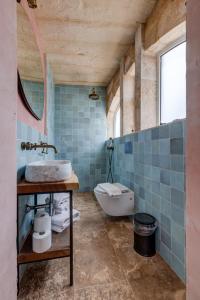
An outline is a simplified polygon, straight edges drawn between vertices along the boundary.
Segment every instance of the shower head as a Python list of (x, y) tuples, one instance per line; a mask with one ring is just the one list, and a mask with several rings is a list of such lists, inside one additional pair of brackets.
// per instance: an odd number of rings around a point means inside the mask
[(94, 87), (92, 90), (92, 92), (93, 93), (89, 94), (89, 98), (92, 100), (96, 100), (94, 101), (99, 100), (99, 96), (100, 95), (96, 94), (95, 89)]
[(107, 150), (114, 150), (114, 146), (113, 139), (111, 138), (109, 138), (109, 141), (107, 145)]

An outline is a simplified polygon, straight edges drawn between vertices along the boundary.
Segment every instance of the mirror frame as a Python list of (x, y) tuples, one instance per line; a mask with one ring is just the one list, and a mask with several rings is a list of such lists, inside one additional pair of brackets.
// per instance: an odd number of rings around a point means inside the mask
[[(30, 105), (24, 92), (24, 91), (21, 80), (20, 75), (18, 70), (17, 69), (18, 85), (18, 90), (19, 96), (20, 96), (23, 103), (27, 109), (31, 114), (34, 117), (38, 120), (42, 120), (44, 112), (44, 110), (42, 116), (41, 118), (37, 116), (37, 115), (33, 110)], [(18, 3), (22, 2), (20, 1), (22, 0), (17, 0)]]
[(37, 115), (33, 110), (30, 105), (24, 92), (24, 91), (21, 80), (18, 69), (17, 71), (18, 83), (18, 89), (19, 97), (20, 95), (22, 102), (23, 100), (23, 103), (27, 109), (32, 115), (33, 116), (38, 120), (42, 120), (42, 116), (40, 119)]

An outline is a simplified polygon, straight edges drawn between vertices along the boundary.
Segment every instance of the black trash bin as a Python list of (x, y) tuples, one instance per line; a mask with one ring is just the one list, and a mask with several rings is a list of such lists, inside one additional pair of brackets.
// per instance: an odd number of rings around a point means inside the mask
[(136, 213), (134, 216), (134, 248), (137, 253), (141, 255), (146, 257), (150, 257), (156, 254), (156, 250), (155, 235), (157, 226), (157, 222), (155, 218), (151, 215), (146, 213)]

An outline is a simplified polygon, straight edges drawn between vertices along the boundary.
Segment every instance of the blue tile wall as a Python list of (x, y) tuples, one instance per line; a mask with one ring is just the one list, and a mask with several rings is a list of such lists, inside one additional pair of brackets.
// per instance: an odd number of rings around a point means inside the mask
[[(133, 189), (135, 193), (135, 205), (136, 211), (145, 212), (152, 214), (157, 218), (159, 226), (157, 233), (157, 249), (161, 255), (182, 280), (185, 281), (185, 153), (185, 120), (180, 120), (158, 127), (125, 136), (114, 140), (115, 147), (114, 154), (114, 163), (113, 167), (115, 180)], [(127, 151), (128, 145), (132, 144), (132, 154)]]
[[(22, 151), (21, 148), (21, 142), (28, 141), (35, 143), (40, 142), (41, 140), (45, 142), (47, 141), (47, 137), (43, 135), (34, 129), (19, 121), (17, 121), (17, 180), (20, 181), (20, 179), (24, 177), (25, 167), (28, 163), (36, 161), (45, 159), (46, 158), (45, 154), (41, 154), (41, 151), (38, 150), (34, 151)], [(32, 201), (32, 197), (20, 197), (21, 201), (20, 202), (19, 213), (20, 211), (20, 239), (21, 243), (22, 243), (27, 234), (28, 229), (30, 228), (30, 224), (32, 219), (32, 213), (27, 214), (26, 216), (24, 215), (25, 207), (26, 203)]]
[(73, 167), (79, 179), (80, 185), (80, 191), (92, 191), (97, 184), (105, 181), (106, 175), (106, 158), (105, 151), (106, 129), (106, 108), (105, 99), (106, 91), (104, 87), (96, 87), (96, 91), (100, 96), (100, 100), (96, 101), (91, 100), (88, 96), (91, 91), (92, 87), (86, 86), (78, 86), (56, 85), (55, 90), (55, 143), (59, 153), (57, 157), (59, 159), (68, 159), (72, 161)]

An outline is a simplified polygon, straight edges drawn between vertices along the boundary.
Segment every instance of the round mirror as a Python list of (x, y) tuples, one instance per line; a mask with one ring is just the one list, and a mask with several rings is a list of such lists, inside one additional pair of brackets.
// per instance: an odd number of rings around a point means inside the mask
[(39, 50), (33, 30), (31, 24), (25, 11), (21, 5), (17, 3), (17, 52), (18, 74), (18, 85), (19, 93), (24, 103), (27, 108), (35, 118), (39, 120), (42, 119), (44, 107), (44, 79), (42, 67), (41, 58)]

